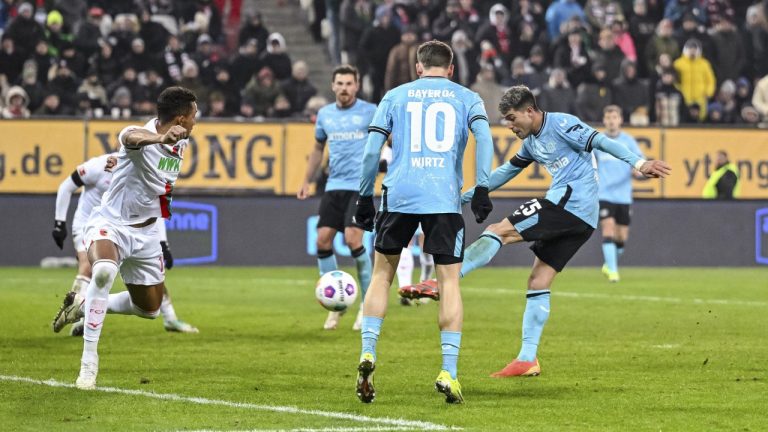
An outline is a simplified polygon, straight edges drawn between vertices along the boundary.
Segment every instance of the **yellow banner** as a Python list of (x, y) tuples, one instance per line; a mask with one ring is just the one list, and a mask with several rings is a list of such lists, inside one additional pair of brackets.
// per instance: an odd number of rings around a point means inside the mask
[(16, 121), (12, 120), (0, 120), (1, 135), (0, 140), (0, 193), (46, 193), (55, 192), (61, 182), (75, 170), (76, 166), (83, 162), (83, 123), (75, 121), (29, 120)]
[(698, 129), (671, 129), (665, 131), (664, 159), (672, 166), (673, 174), (664, 184), (664, 196), (670, 198), (700, 198), (705, 182), (716, 168), (717, 151), (723, 150), (728, 153), (730, 161), (738, 166), (741, 185), (741, 198), (764, 199), (768, 196), (768, 135), (765, 131), (747, 130)]
[[(254, 191), (278, 194), (283, 194), (284, 130), (285, 126), (281, 124), (267, 124), (217, 123), (199, 122), (194, 129), (185, 153), (180, 176), (177, 186), (178, 190), (201, 190)], [(89, 121), (88, 134), (88, 156), (92, 157), (117, 149), (117, 134), (126, 126), (137, 123), (106, 121)]]

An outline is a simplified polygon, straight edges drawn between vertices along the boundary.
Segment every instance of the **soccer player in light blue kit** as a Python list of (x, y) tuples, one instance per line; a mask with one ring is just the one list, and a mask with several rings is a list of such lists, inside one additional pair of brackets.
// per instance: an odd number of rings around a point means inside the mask
[[(330, 173), (320, 205), (317, 229), (317, 256), (320, 275), (337, 269), (337, 263), (333, 250), (333, 240), (337, 232), (341, 231), (356, 263), (363, 301), (371, 276), (371, 259), (362, 242), (363, 230), (353, 220), (360, 179), (360, 169), (368, 136), (367, 128), (373, 118), (377, 106), (356, 98), (359, 85), (359, 74), (354, 66), (342, 65), (335, 68), (332, 74), (332, 90), (336, 97), (336, 102), (325, 106), (318, 111), (315, 129), (316, 145), (309, 158), (305, 179), (296, 196), (302, 200), (310, 196), (310, 183), (321, 164), (326, 143), (329, 147), (329, 157)], [(324, 329), (331, 330), (337, 327), (342, 313), (331, 311), (324, 324)], [(353, 330), (359, 330), (362, 317), (362, 306), (353, 325)]]
[[(512, 214), (498, 223), (490, 225), (473, 244), (468, 247), (461, 271), (462, 276), (488, 263), (503, 245), (525, 241), (534, 243), (531, 247), (535, 255), (532, 271), (528, 279), (527, 302), (523, 318), (522, 333), (522, 347), (516, 359), (492, 377), (528, 376), (539, 375), (541, 370), (536, 354), (542, 331), (550, 312), (550, 287), (555, 277), (591, 235), (598, 223), (598, 179), (591, 152), (595, 149), (605, 151), (649, 177), (664, 177), (670, 173), (670, 168), (664, 161), (647, 161), (631, 152), (623, 145), (598, 132), (572, 115), (563, 113), (547, 113), (540, 110), (530, 89), (524, 86), (514, 86), (506, 91), (499, 105), (499, 109), (511, 129), (522, 142), (521, 148), (513, 158), (493, 171), (489, 181), (489, 190), (495, 190), (507, 183), (534, 161), (544, 166), (553, 177), (552, 183), (544, 198), (535, 198), (523, 204)], [(468, 202), (474, 197), (471, 189), (462, 196), (462, 202)], [(434, 287), (435, 281), (427, 281), (427, 285)]]
[[(610, 282), (618, 282), (620, 278), (618, 270), (618, 258), (622, 255), (625, 243), (628, 237), (631, 214), (630, 206), (632, 202), (632, 182), (633, 168), (605, 151), (595, 150), (594, 153), (598, 164), (599, 184), (598, 194), (599, 198), (599, 212), (600, 226), (603, 238), (602, 246), (604, 257), (604, 264), (601, 271), (608, 277)], [(610, 105), (604, 108), (603, 123), (606, 129), (605, 135), (622, 144), (633, 153), (639, 157), (644, 158), (643, 154), (634, 138), (621, 130), (622, 120), (622, 112), (620, 107), (616, 105)]]
[[(433, 255), (442, 299), (439, 314), (439, 327), (441, 331), (442, 367), (435, 384), (436, 389), (444, 394), (448, 403), (463, 403), (463, 397), (457, 375), (457, 362), (461, 339), (463, 309), (459, 287), (459, 272), (464, 252), (464, 223), (461, 213), (462, 166), (469, 128), (476, 138), (477, 180), (471, 207), (477, 222), (482, 222), (492, 210), (487, 188), (493, 148), (489, 124), (483, 102), (477, 94), (451, 81), (453, 53), (448, 45), (436, 40), (421, 44), (417, 51), (417, 73), (421, 78), (389, 91), (380, 103), (369, 129), (370, 133), (363, 162), (360, 192), (355, 219), (367, 230), (373, 230), (375, 216), (376, 233), (373, 277), (365, 301), (361, 335), (362, 345), (357, 381), (357, 395), (363, 403), (371, 403), (375, 396), (373, 380), (376, 359), (376, 345), (387, 308), (388, 292), (396, 272), (402, 249), (407, 246), (420, 222), (424, 233), (424, 251)], [(380, 210), (377, 217), (373, 203), (374, 182), (381, 147), (391, 134), (393, 157), (383, 184)]]

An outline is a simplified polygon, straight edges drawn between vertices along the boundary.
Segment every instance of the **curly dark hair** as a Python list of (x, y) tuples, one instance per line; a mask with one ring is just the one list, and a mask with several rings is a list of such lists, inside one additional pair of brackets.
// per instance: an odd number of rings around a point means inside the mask
[(536, 111), (539, 111), (534, 95), (528, 87), (523, 85), (517, 85), (519, 86), (514, 86), (506, 90), (499, 104), (499, 110), (503, 116), (510, 110), (513, 109), (517, 111), (521, 111), (531, 105)]
[(195, 94), (187, 88), (177, 86), (173, 86), (162, 91), (157, 100), (157, 110), (158, 118), (161, 123), (166, 123), (172, 121), (175, 117), (187, 115), (193, 110), (192, 103), (197, 101)]

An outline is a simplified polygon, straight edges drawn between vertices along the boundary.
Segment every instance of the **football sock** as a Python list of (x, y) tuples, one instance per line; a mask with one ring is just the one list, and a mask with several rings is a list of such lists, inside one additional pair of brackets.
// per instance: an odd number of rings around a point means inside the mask
[(431, 279), (434, 271), (434, 260), (432, 254), (425, 253), (422, 249), (419, 259), (421, 268), (420, 281), (422, 282), (426, 280)]
[(81, 295), (84, 295), (88, 286), (90, 282), (90, 278), (81, 275), (77, 275), (74, 280), (71, 289), (71, 291), (75, 292)]
[(364, 300), (371, 279), (372, 267), (370, 256), (367, 252), (365, 247), (361, 245), (361, 247), (351, 252), (352, 257), (354, 257), (356, 264), (358, 276), (361, 287), (361, 301)]
[(536, 357), (537, 349), (544, 326), (549, 316), (550, 310), (550, 290), (528, 290), (527, 295), (527, 302), (523, 318), (522, 335), (522, 347), (517, 358), (522, 361), (534, 361)]
[(160, 311), (163, 317), (163, 321), (166, 322), (176, 321), (178, 319), (176, 315), (174, 307), (168, 295), (164, 293), (162, 300)]
[(618, 272), (617, 255), (617, 247), (612, 237), (604, 237), (602, 247), (606, 266), (610, 272)]
[(383, 318), (368, 316), (363, 316), (361, 329), (362, 347), (361, 358), (364, 353), (370, 353), (376, 360), (376, 346), (383, 322)]
[(412, 285), (412, 276), (414, 265), (413, 255), (410, 248), (404, 248), (401, 253), (400, 259), (396, 273), (397, 273), (398, 281), (399, 288), (406, 286)]
[(332, 249), (330, 250), (317, 250), (317, 258), (319, 270), (321, 276), (330, 271), (337, 270), (337, 265), (336, 258), (334, 254)]
[(107, 309), (109, 292), (111, 288), (118, 271), (118, 267), (117, 263), (111, 260), (97, 260), (92, 267), (92, 278), (86, 290), (86, 299), (84, 304), (85, 324), (83, 337), (84, 341), (84, 349), (82, 357), (83, 361), (91, 362), (97, 360), (97, 347)]
[(440, 335), (441, 337), (442, 363), (442, 369), (448, 371), (450, 374), (452, 379), (456, 379), (457, 375), (457, 364), (459, 353), (462, 332), (445, 331), (441, 331)]
[(624, 252), (624, 248), (625, 244), (622, 240), (622, 242), (618, 241), (615, 241), (617, 253), (617, 260), (622, 256)]
[(502, 239), (497, 235), (489, 231), (484, 231), (477, 240), (470, 245), (466, 250), (464, 259), (460, 273), (461, 277), (465, 276), (470, 272), (487, 264), (492, 259), (502, 246)]

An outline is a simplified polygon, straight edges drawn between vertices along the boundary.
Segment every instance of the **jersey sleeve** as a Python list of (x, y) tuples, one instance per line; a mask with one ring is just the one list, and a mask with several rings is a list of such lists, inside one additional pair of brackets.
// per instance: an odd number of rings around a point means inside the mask
[(392, 126), (393, 124), (391, 112), (392, 102), (390, 96), (391, 92), (386, 94), (377, 107), (370, 124), (368, 128), (368, 132), (377, 132), (384, 135), (386, 137), (388, 137), (392, 131)]
[(327, 134), (323, 126), (324, 122), (324, 110), (320, 110), (318, 113), (315, 124), (315, 138), (318, 142), (325, 143), (327, 140)]
[(96, 157), (89, 160), (78, 166), (76, 170), (84, 186), (89, 186), (95, 184), (105, 169), (106, 159), (102, 157)]
[(645, 157), (637, 142), (631, 135), (628, 141), (628, 146), (630, 150), (631, 151), (639, 157), (645, 159)]
[(534, 158), (530, 153), (528, 149), (526, 144), (527, 140), (523, 140), (520, 150), (515, 154), (509, 162), (513, 165), (521, 168), (525, 168), (533, 162), (534, 162)]
[(138, 149), (134, 147), (130, 147), (125, 144), (124, 139), (125, 135), (130, 132), (137, 129), (142, 129), (142, 127), (140, 126), (133, 125), (123, 128), (121, 131), (118, 135), (118, 143), (123, 147), (130, 150), (134, 150)]
[(488, 123), (488, 118), (484, 103), (478, 94), (474, 93), (472, 98), (470, 102), (470, 106), (468, 110), (467, 123), (468, 127), (471, 129), (473, 122), (477, 120), (484, 120)]
[(554, 123), (558, 136), (576, 151), (582, 151), (591, 152), (593, 147), (593, 141), (598, 133), (595, 129), (581, 121), (579, 118), (571, 115), (562, 115), (555, 118), (551, 119)]

